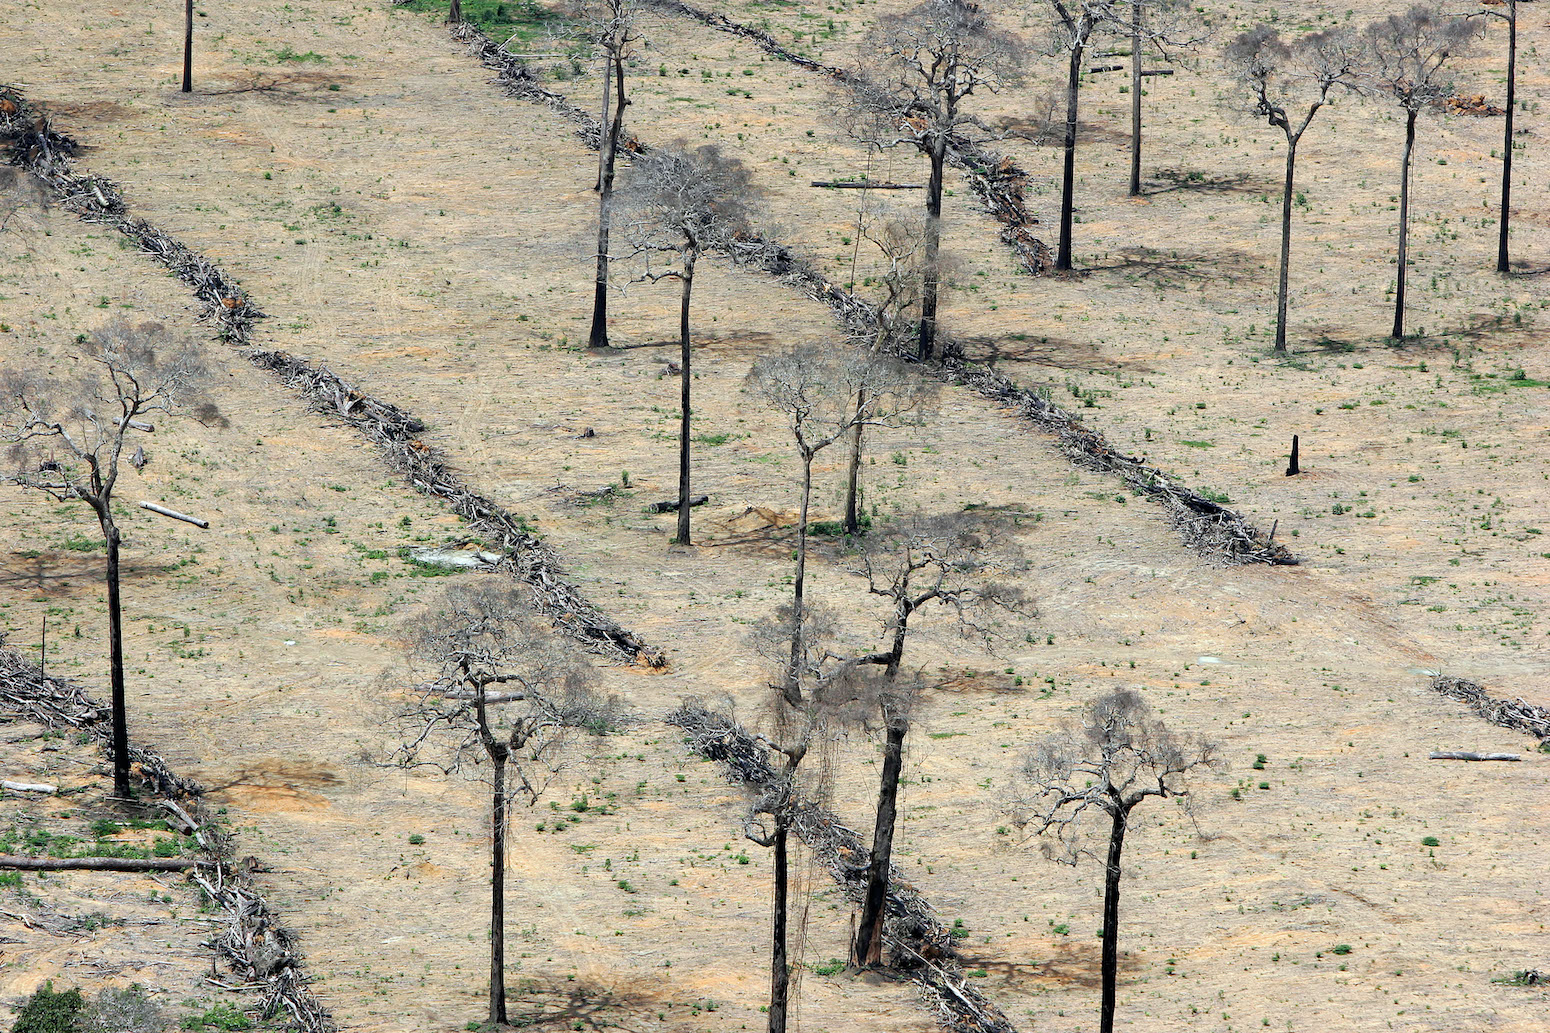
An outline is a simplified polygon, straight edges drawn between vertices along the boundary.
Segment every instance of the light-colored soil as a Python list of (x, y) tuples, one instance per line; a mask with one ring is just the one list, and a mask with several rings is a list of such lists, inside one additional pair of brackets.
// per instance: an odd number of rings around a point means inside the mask
[[(1049, 383), (1117, 444), (1230, 496), (1306, 559), (1301, 568), (1216, 570), (1184, 550), (1156, 508), (1105, 477), (1071, 470), (1041, 437), (963, 392), (945, 392), (922, 426), (877, 434), (866, 476), (878, 513), (982, 504), (1019, 510), (1039, 615), (990, 658), (928, 621), (912, 656), (940, 681), (910, 742), (899, 865), (950, 921), (962, 918), (987, 991), (1022, 1028), (1096, 1029), (1097, 865), (1062, 869), (1002, 833), (997, 800), (1022, 746), (1102, 689), (1140, 686), (1175, 728), (1217, 739), (1231, 768), (1201, 786), (1204, 838), (1161, 806), (1129, 843), (1122, 1028), (1542, 1029), (1545, 995), (1491, 981), (1546, 962), (1547, 756), (1430, 693), (1427, 671), (1443, 669), (1546, 703), (1544, 516), (1546, 388), (1511, 386), (1504, 373), (1545, 377), (1544, 278), (1491, 276), (1494, 119), (1429, 125), (1417, 186), (1416, 324), (1451, 333), (1395, 351), (1384, 344), (1392, 122), (1369, 126), (1374, 107), (1343, 102), (1314, 124), (1300, 165), (1311, 208), (1299, 209), (1293, 364), (1267, 356), (1276, 168), (1270, 132), (1213, 107), (1224, 80), (1210, 72), (1156, 82), (1151, 166), (1247, 178), (1253, 191), (1160, 190), (1140, 205), (1122, 199), (1124, 124), (1116, 82), (1091, 88), (1078, 254), (1092, 275), (1069, 282), (1021, 277), (960, 184), (948, 204), (948, 242), (959, 264), (943, 321), (1028, 384)], [(696, 548), (669, 548), (670, 521), (639, 508), (674, 491), (677, 382), (662, 375), (675, 325), (675, 285), (632, 285), (616, 299), (615, 352), (585, 353), (595, 159), (551, 113), (501, 97), (432, 21), (374, 6), (260, 1), (201, 20), (200, 92), (176, 94), (176, 13), (114, 9), (12, 19), (0, 35), (0, 59), (89, 146), (81, 161), (122, 183), (130, 207), (221, 262), (269, 313), (257, 341), (324, 362), (420, 415), (469, 481), (534, 521), (593, 600), (671, 656), (668, 674), (605, 668), (602, 682), (640, 715), (629, 731), (579, 749), (546, 801), (518, 819), (507, 889), (517, 1010), (645, 1030), (759, 1029), (767, 979), (768, 856), (740, 838), (741, 797), (656, 720), (683, 694), (731, 698), (747, 721), (761, 717), (764, 676), (746, 633), (785, 596), (795, 463), (781, 427), (741, 386), (754, 356), (835, 334), (828, 313), (766, 277), (709, 267), (695, 290), (697, 433), (728, 438), (696, 451)], [(394, 708), (418, 674), (402, 661), (401, 628), (444, 585), (397, 560), (399, 547), (460, 537), (458, 522), (396, 481), (363, 442), (213, 345), (226, 431), (167, 423), (121, 491), (211, 516), (209, 533), (133, 511), (126, 520), (132, 728), (224, 803), (274, 905), (298, 931), (321, 995), (346, 1027), (452, 1031), (483, 1015), (485, 803), (480, 786), (393, 768)], [(844, 276), (855, 200), (805, 183), (858, 171), (865, 155), (836, 139), (823, 85), (730, 37), (677, 19), (655, 29), (630, 118), (644, 140), (713, 139), (750, 162), (784, 236)], [(64, 368), (75, 335), (118, 313), (190, 328), (183, 290), (105, 233), (57, 212), (29, 211), (0, 236), (5, 358)], [(47, 608), (61, 667), (104, 690), (99, 554), (64, 547), (94, 532), (83, 511), (6, 494), (4, 621), (14, 644), (30, 643)], [(801, 984), (804, 1029), (934, 1029), (906, 985), (808, 973)], [(859, 730), (833, 751), (833, 806), (865, 830), (877, 752)], [(847, 639), (869, 642), (875, 613), (844, 561), (828, 557), (814, 571), (814, 595), (844, 614)], [(1543, 177), (1545, 135), (1526, 113), (1517, 253), (1550, 255), (1532, 189)], [(843, 956), (849, 907), (820, 879), (806, 909), (805, 963)], [(1516, 766), (1428, 763), (1436, 747), (1524, 752)], [(611, 506), (571, 506), (563, 493), (615, 483), (626, 470), (635, 494)], [(11, 999), (58, 968), (30, 949), (4, 978)], [(1052, 198), (1053, 152), (1024, 150), (1035, 188)], [(1467, 93), (1491, 89), (1494, 49), (1466, 64)], [(1290, 434), (1302, 434), (1304, 477), (1281, 477)], [(1523, 61), (1520, 97), (1543, 100), (1543, 69)], [(821, 506), (833, 514), (840, 460), (822, 464)], [(1012, 116), (1035, 86), (988, 109)], [(843, 25), (892, 3), (829, 14)], [(224, 94), (258, 75), (275, 90)], [(1356, 350), (1315, 350), (1326, 333)], [(561, 85), (590, 99), (594, 77)], [(919, 174), (895, 154), (893, 179)], [(282, 47), (323, 61), (279, 61)]]

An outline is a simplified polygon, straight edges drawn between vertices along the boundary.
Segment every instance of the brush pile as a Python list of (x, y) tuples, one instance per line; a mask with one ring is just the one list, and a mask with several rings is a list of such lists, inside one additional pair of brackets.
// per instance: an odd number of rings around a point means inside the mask
[[(907, 974), (936, 1013), (943, 1027), (956, 1033), (1014, 1033), (1014, 1028), (999, 1010), (965, 980), (952, 935), (928, 903), (893, 870), (890, 875), (882, 941), (894, 968)], [(708, 709), (699, 701), (690, 699), (665, 717), (666, 723), (683, 729), (689, 750), (726, 765), (729, 780), (755, 791), (765, 791), (777, 777), (766, 747), (731, 718)], [(825, 808), (809, 801), (794, 804), (790, 827), (811, 851), (817, 864), (827, 870), (853, 903), (859, 904), (865, 889), (871, 853), (858, 834)]]
[(1509, 701), (1495, 698), (1487, 694), (1481, 685), (1459, 678), (1439, 675), (1433, 679), (1432, 688), (1444, 696), (1464, 703), (1479, 716), (1492, 723), (1537, 737), (1544, 743), (1550, 743), (1550, 708), (1530, 704), (1519, 698)]

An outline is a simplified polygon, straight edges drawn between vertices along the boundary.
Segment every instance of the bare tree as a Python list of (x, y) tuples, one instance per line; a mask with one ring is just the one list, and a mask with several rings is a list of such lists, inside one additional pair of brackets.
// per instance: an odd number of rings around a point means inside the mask
[(889, 612), (884, 630), (889, 645), (881, 651), (850, 659), (849, 663), (881, 666), (882, 677), (875, 694), (884, 726), (885, 744), (868, 878), (851, 953), (852, 964), (863, 967), (880, 964), (884, 913), (889, 881), (904, 745), (911, 721), (911, 711), (921, 689), (918, 677), (899, 677), (913, 615), (932, 604), (952, 612), (963, 632), (990, 642), (990, 607), (1025, 613), (1029, 608), (1018, 589), (994, 579), (1021, 569), (1024, 565), (1012, 542), (1010, 525), (973, 512), (934, 517), (916, 515), (893, 525), (869, 540), (857, 572), (867, 578), (869, 593), (888, 600)]
[(1047, 857), (1075, 865), (1083, 856), (1094, 856), (1091, 824), (1107, 816), (1109, 826), (1106, 856), (1102, 956), (1101, 1033), (1112, 1033), (1114, 1023), (1122, 850), (1132, 811), (1148, 797), (1175, 798), (1189, 805), (1188, 774), (1197, 768), (1217, 765), (1214, 744), (1181, 739), (1168, 729), (1136, 690), (1119, 690), (1100, 697), (1087, 706), (1081, 720), (1035, 745), (1017, 775), (1008, 809), (1013, 822), (1033, 835), (1044, 836), (1041, 846)]
[(156, 413), (187, 414), (204, 424), (226, 425), (217, 408), (198, 391), (207, 373), (190, 344), (173, 342), (160, 324), (113, 322), (83, 340), (80, 376), (61, 378), (12, 369), (0, 373), (0, 439), (10, 442), (8, 454), (16, 469), (6, 479), (20, 487), (42, 491), (58, 501), (83, 501), (97, 518), (105, 540), (110, 659), (112, 745), (115, 795), (131, 796), (119, 572), (121, 536), (112, 507), (123, 460), (133, 462), (144, 453), (137, 447), (133, 456), (124, 455), (130, 432), (150, 433), (155, 428), (143, 418)]
[(963, 104), (978, 91), (993, 92), (1017, 76), (1019, 47), (1015, 38), (994, 28), (980, 6), (965, 0), (928, 0), (901, 14), (883, 15), (863, 46), (862, 75), (851, 80), (853, 122), (877, 146), (912, 145), (929, 160), (930, 173), (926, 195), (925, 244), (918, 352), (922, 360), (934, 358), (940, 276), (941, 213), (946, 157), (951, 139), (983, 125)]
[(600, 54), (604, 66), (600, 124), (598, 181), (595, 188), (599, 195), (599, 215), (592, 322), (589, 337), (589, 348), (608, 347), (607, 312), (610, 255), (609, 244), (613, 217), (616, 164), (622, 133), (625, 109), (630, 103), (626, 95), (625, 76), (627, 65), (642, 37), (638, 29), (640, 10), (637, 0), (582, 0), (570, 10), (582, 27), (582, 35)]
[(1193, 8), (1184, 0), (1117, 0), (1122, 14), (1128, 15), (1128, 29), (1130, 40), (1131, 107), (1132, 125), (1129, 197), (1141, 196), (1142, 106), (1142, 78), (1153, 73), (1143, 70), (1142, 57), (1147, 50), (1154, 47), (1165, 59), (1170, 56), (1169, 46), (1193, 47), (1202, 41), (1198, 38), (1189, 38), (1179, 30)]
[(1369, 24), (1364, 35), (1377, 88), (1391, 95), (1405, 112), (1406, 130), (1401, 169), (1395, 309), (1391, 337), (1403, 339), (1406, 296), (1410, 178), (1418, 115), (1427, 108), (1437, 106), (1452, 92), (1452, 84), (1442, 73), (1448, 59), (1464, 51), (1474, 31), (1465, 19), (1449, 19), (1427, 7), (1416, 5), (1403, 14), (1394, 14)]
[(1508, 29), (1508, 41), (1502, 181), (1500, 208), (1497, 272), (1510, 273), (1509, 248), (1509, 226), (1511, 211), (1512, 162), (1514, 145), (1515, 81), (1518, 5), (1533, 0), (1481, 0), (1487, 7), (1469, 17), (1493, 17), (1506, 21)]
[[(626, 230), (637, 252), (648, 258), (643, 280), (678, 279), (681, 283), (680, 328), (680, 353), (681, 403), (679, 500), (675, 544), (690, 545), (690, 479), (691, 365), (690, 304), (697, 263), (705, 250), (720, 249), (738, 259), (748, 252), (738, 244), (753, 237), (748, 228), (748, 202), (754, 192), (750, 173), (737, 159), (722, 155), (715, 145), (703, 145), (690, 152), (682, 140), (673, 147), (649, 152), (634, 162), (631, 184), (635, 209)], [(653, 254), (666, 252), (676, 256), (676, 267), (664, 271), (653, 271), (650, 260)]]
[(1283, 130), (1287, 146), (1282, 212), (1282, 231), (1278, 285), (1275, 351), (1285, 353), (1291, 223), (1297, 146), (1318, 111), (1328, 102), (1335, 87), (1353, 88), (1358, 76), (1360, 50), (1354, 35), (1343, 29), (1332, 29), (1309, 35), (1287, 44), (1275, 29), (1263, 24), (1239, 36), (1225, 51), (1227, 60), (1250, 93), (1253, 115), (1265, 118), (1270, 126)]
[(418, 697), (400, 716), (409, 738), (396, 754), (404, 766), (430, 765), (447, 772), (490, 763), (491, 817), (489, 1024), (508, 1024), (504, 961), (504, 883), (510, 798), (525, 797), (530, 806), (539, 800), (558, 769), (559, 749), (578, 728), (600, 735), (613, 721), (611, 701), (602, 701), (591, 691), (592, 671), (557, 640), (521, 592), (510, 584), (490, 580), (449, 589), (438, 612), (409, 626), (413, 656), (438, 666), (437, 678), (419, 688)]
[(193, 25), (194, 19), (194, 0), (185, 0), (185, 33), (181, 92), (188, 93), (192, 90)]

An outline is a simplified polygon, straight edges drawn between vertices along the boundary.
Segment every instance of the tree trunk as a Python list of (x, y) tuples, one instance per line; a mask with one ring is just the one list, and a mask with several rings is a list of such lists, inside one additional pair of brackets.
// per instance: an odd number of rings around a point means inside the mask
[(787, 1006), (790, 978), (787, 954), (788, 831), (783, 804), (775, 816), (774, 849), (774, 894), (772, 939), (771, 992), (768, 1016), (768, 1033), (785, 1033), (787, 1022)]
[(508, 1024), (506, 994), (504, 979), (504, 876), (507, 816), (506, 812), (505, 775), (506, 758), (503, 752), (492, 749), (493, 779), (492, 801), (491, 916), (489, 1010), (488, 1022), (493, 1026)]
[(940, 226), (944, 180), (946, 141), (945, 136), (933, 141), (929, 155), (930, 169), (926, 200), (925, 253), (918, 354), (921, 361), (930, 361), (934, 356), (938, 301), (939, 278)]
[(451, 0), (447, 17), (446, 24), (459, 24), (463, 21), (460, 0)]
[(181, 92), (188, 93), (192, 91), (192, 61), (193, 39), (194, 0), (186, 0), (185, 9), (185, 31), (183, 69)]
[(1291, 222), (1294, 180), (1294, 170), (1297, 140), (1288, 133), (1288, 147), (1283, 194), (1282, 219), (1282, 232), (1277, 300), (1277, 316), (1274, 351), (1280, 353), (1287, 352), (1286, 324), (1288, 307), (1288, 288)]
[(1106, 870), (1102, 951), (1102, 993), (1100, 1015), (1100, 1033), (1112, 1033), (1114, 1026), (1118, 954), (1117, 948), (1121, 867), (1120, 862), (1129, 809), (1117, 803), (1112, 813), (1112, 823)]
[(1064, 143), (1064, 160), (1059, 242), (1055, 269), (1064, 271), (1072, 268), (1072, 237), (1074, 190), (1074, 162), (1078, 121), (1079, 80), (1085, 46), (1077, 45), (1072, 48), (1068, 72), (1067, 97), (1067, 110)]
[(857, 422), (853, 429), (852, 446), (849, 462), (844, 529), (847, 534), (859, 534), (858, 495), (858, 484), (861, 461), (864, 428), (859, 418), (867, 399), (865, 387), (858, 390), (856, 404)]
[(170, 871), (185, 870), (199, 863), (197, 858), (116, 858), (100, 857), (58, 858), (0, 855), (0, 870), (22, 870), (45, 871), (76, 870), (131, 872)]
[[(607, 325), (607, 291), (609, 279), (609, 248), (617, 152), (625, 105), (623, 60), (612, 54), (605, 64), (602, 125), (607, 128), (600, 140), (599, 181), (600, 206), (593, 315), (589, 338), (589, 348), (604, 348), (608, 346)], [(608, 120), (610, 82), (617, 94), (612, 121)]]
[(97, 515), (106, 540), (106, 570), (110, 653), (111, 727), (114, 773), (114, 794), (121, 798), (131, 797), (129, 745), (125, 694), (120, 587), (120, 536), (110, 512), (111, 500), (105, 498)]
[(792, 632), (791, 652), (784, 693), (788, 702), (794, 706), (799, 700), (801, 678), (800, 673), (803, 654), (803, 629), (805, 586), (805, 570), (809, 505), (811, 492), (813, 455), (806, 451), (803, 456), (803, 480), (799, 515), (796, 566), (793, 589)]
[(1508, 0), (1508, 15), (1509, 37), (1505, 115), (1503, 164), (1497, 269), (1501, 273), (1510, 272), (1509, 251), (1509, 235), (1511, 176), (1513, 152), (1513, 132), (1515, 97), (1516, 18), (1516, 0)]
[(908, 726), (907, 721), (896, 718), (887, 721), (886, 740), (868, 879), (852, 954), (852, 962), (860, 968), (881, 964), (882, 935), (891, 862), (891, 851), (897, 815), (897, 796), (902, 767), (903, 745)]
[(1406, 137), (1402, 161), (1402, 176), (1399, 206), (1398, 255), (1394, 319), (1391, 336), (1397, 341), (1404, 337), (1404, 318), (1406, 295), (1409, 186), (1416, 123), (1418, 111), (1412, 109), (1407, 111)]
[(675, 544), (692, 545), (690, 531), (691, 496), (690, 483), (691, 373), (691, 358), (689, 312), (695, 263), (697, 259), (697, 250), (692, 246), (686, 250), (683, 271), (680, 319), (681, 413), (680, 442), (679, 503)]
[(1141, 179), (1140, 175), (1142, 132), (1142, 63), (1141, 59), (1142, 41), (1141, 2), (1134, 2), (1131, 7), (1131, 38), (1132, 52), (1131, 59), (1132, 123), (1131, 160), (1129, 196), (1136, 197), (1141, 195)]

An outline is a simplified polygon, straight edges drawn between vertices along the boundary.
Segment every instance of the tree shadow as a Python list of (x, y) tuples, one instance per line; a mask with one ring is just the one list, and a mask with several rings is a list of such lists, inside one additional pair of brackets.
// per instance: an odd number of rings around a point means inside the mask
[(1112, 273), (1125, 276), (1133, 281), (1145, 280), (1158, 287), (1173, 288), (1202, 284), (1221, 279), (1231, 282), (1252, 281), (1260, 270), (1256, 259), (1244, 252), (1228, 251), (1213, 255), (1137, 246), (1120, 249), (1116, 252), (1117, 260), (1090, 265), (1091, 273)]
[(641, 992), (620, 991), (593, 985), (576, 985), (563, 989), (526, 989), (528, 1000), (521, 1010), (512, 1009), (511, 1026), (518, 1028), (580, 1030), (618, 1030), (631, 1031), (645, 1029), (643, 1023), (650, 1022), (655, 1026), (656, 1014), (663, 1006), (656, 996)]
[[(56, 552), (29, 551), (12, 553), (0, 563), (0, 585), (24, 589), (29, 587), (39, 592), (60, 591), (69, 593), (84, 585), (103, 582), (105, 578), (104, 561), (98, 553), (64, 555)], [(144, 574), (163, 574), (173, 569), (171, 565), (131, 561), (121, 566), (121, 579), (126, 580)]]
[(1122, 365), (1104, 356), (1096, 346), (1044, 335), (992, 336), (967, 337), (959, 339), (966, 356), (996, 366), (1003, 362), (1012, 363), (1025, 363), (1072, 370), (1090, 371), (1119, 369)]
[(1247, 172), (1213, 175), (1191, 170), (1173, 169), (1161, 169), (1154, 174), (1156, 178), (1162, 180), (1163, 185), (1147, 184), (1142, 191), (1142, 195), (1149, 197), (1176, 191), (1223, 194), (1263, 192), (1275, 188), (1261, 181), (1253, 181)]

